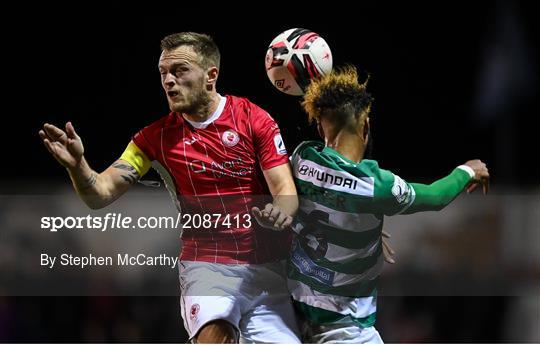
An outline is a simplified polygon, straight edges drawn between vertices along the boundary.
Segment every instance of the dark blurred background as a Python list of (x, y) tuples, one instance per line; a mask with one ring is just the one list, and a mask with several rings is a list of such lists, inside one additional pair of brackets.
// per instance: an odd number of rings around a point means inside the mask
[[(309, 28), (324, 37), (332, 49), (335, 67), (349, 62), (371, 76), (369, 88), (375, 99), (372, 117), (373, 157), (384, 167), (411, 181), (428, 182), (440, 177), (468, 159), (480, 158), (488, 164), (493, 181), (489, 205), (470, 210), (477, 202), (461, 202), (442, 216), (415, 216), (386, 223), (399, 257), (397, 264), (384, 270), (377, 327), (386, 342), (540, 342), (540, 294), (539, 290), (540, 212), (538, 151), (536, 117), (540, 113), (538, 97), (538, 22), (534, 2), (497, 1), (469, 2), (334, 2), (330, 4), (299, 2), (252, 4), (189, 4), (164, 2), (145, 7), (118, 4), (100, 8), (81, 5), (26, 5), (2, 11), (3, 109), (3, 164), (1, 190), (4, 206), (11, 201), (5, 196), (70, 193), (67, 175), (42, 146), (37, 132), (44, 122), (60, 125), (71, 120), (85, 144), (87, 161), (99, 171), (118, 158), (135, 132), (168, 112), (157, 69), (160, 39), (167, 34), (182, 31), (198, 31), (212, 35), (222, 51), (222, 63), (218, 92), (247, 97), (270, 112), (280, 125), (290, 152), (302, 140), (316, 138), (314, 129), (308, 126), (297, 98), (279, 93), (268, 80), (264, 70), (264, 57), (269, 43), (278, 33), (293, 27)], [(0, 341), (21, 342), (185, 342), (177, 297), (22, 297), (0, 294), (0, 330)], [(482, 285), (505, 284), (490, 271), (499, 269), (522, 277), (530, 286), (482, 296), (478, 291), (434, 294), (392, 289), (410, 279), (440, 280), (439, 284), (480, 275)], [(432, 259), (438, 253), (452, 253), (447, 257)], [(473, 262), (475, 267), (464, 273), (462, 268)], [(152, 172), (147, 179), (158, 178)], [(18, 217), (7, 212), (4, 217)]]

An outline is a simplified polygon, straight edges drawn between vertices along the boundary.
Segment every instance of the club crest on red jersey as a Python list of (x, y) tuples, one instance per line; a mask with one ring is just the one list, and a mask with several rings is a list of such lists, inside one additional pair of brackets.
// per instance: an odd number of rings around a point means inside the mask
[(237, 132), (231, 129), (225, 131), (222, 135), (222, 141), (226, 146), (230, 147), (234, 146), (239, 142), (240, 138)]

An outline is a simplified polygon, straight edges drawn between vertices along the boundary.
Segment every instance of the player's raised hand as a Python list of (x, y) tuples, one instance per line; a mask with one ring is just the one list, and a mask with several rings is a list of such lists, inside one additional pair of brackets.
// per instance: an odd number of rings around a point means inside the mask
[(257, 207), (253, 207), (251, 212), (259, 224), (263, 227), (278, 231), (283, 230), (288, 227), (292, 224), (293, 218), (289, 215), (284, 212), (281, 208), (270, 203), (268, 203), (262, 211)]
[(467, 193), (470, 193), (476, 189), (480, 183), (483, 188), (484, 195), (488, 193), (489, 189), (489, 178), (490, 178), (488, 169), (485, 163), (480, 160), (476, 159), (477, 160), (473, 160), (467, 161), (464, 165), (468, 166), (473, 169), (475, 175), (467, 187)]
[(77, 134), (71, 122), (67, 122), (65, 127), (65, 131), (64, 131), (57, 127), (48, 123), (44, 124), (43, 129), (39, 131), (39, 134), (42, 139), (44, 144), (47, 149), (60, 164), (67, 168), (75, 168), (80, 162), (84, 152), (84, 148), (81, 139)]

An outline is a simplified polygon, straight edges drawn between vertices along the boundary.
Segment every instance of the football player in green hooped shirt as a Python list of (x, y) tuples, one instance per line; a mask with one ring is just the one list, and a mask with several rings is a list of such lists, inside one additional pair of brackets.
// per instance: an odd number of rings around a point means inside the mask
[(447, 176), (429, 185), (407, 182), (391, 172), (380, 168), (376, 161), (362, 158), (369, 139), (369, 115), (373, 97), (366, 91), (366, 83), (359, 83), (356, 68), (349, 66), (333, 72), (313, 81), (307, 89), (302, 105), (309, 116), (310, 121), (315, 120), (324, 142), (312, 141), (301, 143), (292, 155), (293, 172), (300, 197), (300, 208), (293, 229), (296, 233), (289, 268), (289, 286), (296, 306), (303, 318), (306, 341), (315, 343), (336, 342), (367, 343), (382, 343), (379, 333), (374, 327), (376, 311), (376, 287), (383, 263), (381, 235), (384, 215), (407, 214), (423, 211), (441, 210), (453, 200), (466, 188), (469, 193), (481, 184), (486, 194), (489, 186), (489, 174), (486, 165), (479, 160), (471, 160), (457, 167)]

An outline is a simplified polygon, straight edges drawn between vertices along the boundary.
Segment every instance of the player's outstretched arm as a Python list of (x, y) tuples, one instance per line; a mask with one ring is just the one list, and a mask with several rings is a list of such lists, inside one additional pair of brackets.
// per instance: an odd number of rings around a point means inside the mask
[(409, 184), (413, 187), (415, 194), (414, 201), (410, 207), (402, 213), (407, 214), (423, 211), (439, 210), (445, 207), (451, 202), (466, 188), (469, 193), (473, 191), (478, 185), (482, 185), (484, 194), (487, 194), (489, 187), (489, 173), (486, 164), (479, 160), (470, 160), (457, 168), (449, 175), (429, 185), (414, 183)]
[(296, 213), (298, 209), (298, 201), (296, 189), (292, 175), (292, 171), (289, 162), (263, 171), (264, 176), (270, 191), (273, 197), (273, 203), (268, 203), (262, 211), (257, 207), (253, 207), (252, 213), (260, 225), (276, 230), (280, 230), (284, 229), (292, 224), (293, 217)]
[(66, 168), (73, 183), (73, 185), (77, 193), (81, 198), (90, 208), (95, 209), (103, 208), (118, 198), (132, 185), (137, 181), (140, 177), (136, 170), (128, 163), (122, 160), (118, 160), (103, 172), (99, 174), (91, 168), (84, 157), (84, 147), (81, 139), (77, 134), (71, 122), (68, 122), (65, 127), (65, 131), (51, 124), (45, 124), (39, 134), (46, 148), (57, 161)]

